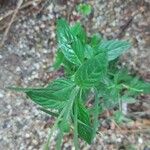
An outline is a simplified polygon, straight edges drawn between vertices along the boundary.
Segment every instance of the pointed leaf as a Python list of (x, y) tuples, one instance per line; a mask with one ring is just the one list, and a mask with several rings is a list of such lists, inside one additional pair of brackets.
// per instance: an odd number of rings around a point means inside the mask
[(74, 86), (74, 83), (73, 85), (72, 81), (65, 79), (59, 79), (55, 80), (46, 87), (44, 88), (38, 88), (40, 89), (32, 88), (10, 88), (17, 91), (22, 91), (26, 93), (28, 97), (30, 97), (32, 101), (33, 101), (38, 104), (46, 108), (62, 109), (65, 105), (68, 100), (71, 91)]
[(108, 60), (110, 61), (115, 59), (125, 52), (127, 50), (130, 48), (130, 44), (128, 42), (119, 40), (108, 40), (110, 41), (103, 40), (101, 43), (100, 48), (104, 48), (107, 49), (108, 53)]
[(92, 137), (93, 131), (91, 126), (90, 117), (88, 112), (84, 105), (82, 105), (79, 101), (78, 106), (78, 131), (79, 137), (80, 137), (86, 141), (86, 142), (90, 144), (92, 141)]
[(100, 43), (102, 39), (102, 37), (98, 34), (94, 34), (91, 39), (91, 43), (90, 44), (93, 48), (97, 47)]
[(77, 7), (77, 11), (86, 16), (87, 15), (89, 15), (91, 13), (92, 9), (91, 5), (84, 3), (83, 4), (79, 4)]
[(104, 76), (106, 72), (107, 64), (107, 56), (105, 52), (103, 52), (93, 58), (88, 60), (82, 65), (81, 66), (77, 71), (75, 75), (75, 81), (79, 86), (83, 87), (87, 87), (87, 88), (92, 86), (97, 85)]
[(70, 130), (70, 125), (68, 120), (64, 120), (60, 121), (60, 123), (58, 125), (59, 129), (63, 132), (68, 133)]
[(65, 20), (61, 19), (57, 21), (57, 31), (58, 45), (61, 50), (66, 58), (68, 60), (73, 63), (77, 65), (80, 65), (83, 61), (84, 57), (84, 53), (82, 44), (78, 38), (71, 33), (69, 26)]
[(77, 23), (73, 26), (70, 28), (72, 34), (78, 38), (81, 42), (81, 43), (86, 44), (86, 37), (87, 39), (85, 29), (83, 28), (79, 22)]
[(64, 58), (64, 55), (63, 54), (59, 49), (56, 54), (55, 61), (53, 65), (54, 69), (59, 69), (59, 68), (63, 62)]
[(94, 55), (94, 53), (92, 52), (94, 52), (92, 47), (90, 45), (86, 44), (84, 48), (85, 50), (84, 49), (85, 53), (85, 58), (89, 59), (93, 57)]

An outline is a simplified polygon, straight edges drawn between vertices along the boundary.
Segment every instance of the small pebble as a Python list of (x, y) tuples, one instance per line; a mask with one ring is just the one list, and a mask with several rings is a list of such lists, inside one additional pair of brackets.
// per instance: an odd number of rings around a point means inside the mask
[(0, 92), (0, 98), (3, 98), (4, 96), (4, 94)]
[(139, 144), (142, 144), (143, 143), (143, 139), (139, 137), (138, 140)]
[(27, 138), (31, 137), (30, 136), (30, 134), (26, 133), (25, 136)]
[(16, 69), (17, 72), (20, 72), (21, 70), (22, 69), (18, 66)]

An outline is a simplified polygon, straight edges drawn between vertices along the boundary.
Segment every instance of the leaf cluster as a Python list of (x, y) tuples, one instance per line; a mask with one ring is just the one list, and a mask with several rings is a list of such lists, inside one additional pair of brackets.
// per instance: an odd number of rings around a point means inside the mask
[[(48, 84), (46, 87), (40, 88), (11, 88), (11, 89), (25, 92), (28, 97), (37, 104), (41, 106), (41, 110), (50, 115), (55, 117), (56, 121), (48, 137), (48, 142), (45, 147), (49, 146), (50, 139), (53, 134), (54, 129), (58, 128), (58, 135), (57, 148), (60, 149), (61, 142), (64, 134), (73, 131), (74, 135), (74, 144), (76, 149), (79, 149), (78, 138), (82, 139), (88, 143), (91, 144), (93, 140), (96, 135), (100, 123), (98, 118), (101, 113), (107, 109), (117, 108), (121, 111), (122, 102), (129, 103), (134, 102), (135, 97), (139, 94), (144, 93), (150, 93), (150, 83), (146, 83), (138, 78), (132, 76), (124, 69), (119, 69), (116, 64), (117, 58), (127, 50), (130, 46), (129, 42), (121, 40), (106, 40), (102, 38), (99, 34), (95, 34), (91, 36), (87, 36), (86, 32), (82, 26), (79, 22), (71, 26), (63, 19), (59, 19), (57, 22), (57, 31), (58, 48), (55, 59), (55, 62), (53, 66), (56, 70), (63, 68), (65, 73), (63, 78), (57, 79)], [(119, 124), (122, 120), (120, 112), (115, 114), (115, 118), (118, 119)], [(88, 97), (92, 95), (93, 97), (91, 102)], [(90, 107), (88, 105), (90, 102)]]
[(77, 11), (85, 16), (89, 15), (92, 11), (92, 9), (91, 5), (84, 3), (79, 3), (81, 4), (77, 5), (76, 10), (77, 8)]

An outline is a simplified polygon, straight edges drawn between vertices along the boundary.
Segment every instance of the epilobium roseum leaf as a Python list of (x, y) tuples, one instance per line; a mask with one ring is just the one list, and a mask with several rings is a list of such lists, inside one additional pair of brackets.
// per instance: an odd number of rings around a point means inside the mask
[(117, 40), (110, 40), (106, 41), (108, 40), (103, 40), (100, 45), (101, 48), (107, 49), (108, 53), (108, 60), (110, 61), (116, 59), (118, 57), (126, 51), (131, 47), (129, 43), (125, 41)]
[(91, 125), (90, 116), (88, 111), (85, 107), (81, 102), (78, 102), (78, 131), (79, 137), (83, 139), (88, 143), (90, 144), (92, 141), (92, 137), (93, 131)]
[(75, 26), (70, 27), (71, 33), (75, 36), (80, 40), (82, 44), (86, 44), (87, 37), (86, 34), (85, 30), (81, 25), (79, 22), (74, 25)]
[(55, 57), (55, 61), (53, 65), (54, 69), (59, 69), (64, 60), (64, 56), (62, 52), (59, 50), (58, 50)]
[(99, 35), (101, 34), (94, 34), (91, 38), (91, 40), (90, 45), (94, 48), (95, 48), (100, 45), (100, 43), (102, 39), (103, 38)]
[(91, 13), (92, 9), (91, 5), (84, 3), (83, 4), (79, 4), (77, 7), (77, 11), (86, 16), (87, 15), (89, 15)]
[(85, 50), (84, 49), (85, 53), (85, 58), (89, 59), (93, 57), (94, 55), (94, 51), (92, 47), (90, 45), (86, 44), (84, 48)]
[(107, 55), (105, 51), (103, 51), (103, 52), (99, 54), (93, 58), (92, 58), (88, 60), (82, 65), (80, 67), (75, 74), (75, 80), (76, 84), (77, 84), (81, 87), (87, 88), (92, 87), (95, 85), (97, 85), (99, 82), (106, 74), (108, 62), (107, 61)]
[(39, 105), (43, 106), (45, 108), (62, 109), (66, 104), (66, 103), (68, 100), (70, 93), (74, 86), (74, 85), (70, 80), (62, 79), (59, 79), (55, 80), (46, 87), (44, 88), (11, 88), (12, 89), (17, 91), (21, 91), (25, 92), (28, 97), (30, 97), (30, 99)]
[(58, 46), (59, 48), (63, 53), (66, 59), (70, 61), (72, 63), (77, 65), (81, 65), (83, 61), (84, 57), (84, 55), (83, 46), (81, 42), (77, 37), (72, 34), (68, 25), (66, 21), (62, 19), (61, 19), (57, 21), (57, 32)]

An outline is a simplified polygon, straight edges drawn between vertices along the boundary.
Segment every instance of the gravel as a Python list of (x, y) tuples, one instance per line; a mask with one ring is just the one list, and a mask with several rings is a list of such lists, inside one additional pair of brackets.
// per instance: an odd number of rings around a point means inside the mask
[[(10, 91), (5, 87), (14, 85), (19, 86), (26, 87), (30, 86), (31, 87), (44, 86), (51, 80), (52, 76), (49, 69), (53, 62), (53, 59), (56, 49), (55, 20), (61, 16), (65, 17), (69, 15), (71, 23), (79, 19), (85, 25), (86, 29), (90, 34), (98, 32), (106, 38), (119, 38), (128, 40), (134, 45), (127, 54), (122, 57), (123, 64), (128, 66), (128, 68), (135, 71), (139, 74), (144, 76), (145, 80), (150, 80), (150, 27), (149, 29), (150, 17), (149, 13), (150, 7), (150, 2), (147, 0), (113, 0), (109, 1), (101, 0), (90, 0), (86, 2), (91, 4), (93, 8), (92, 14), (88, 17), (81, 16), (75, 9), (76, 4), (72, 0), (66, 5), (62, 5), (55, 3), (50, 3), (39, 13), (37, 13), (38, 8), (35, 7), (32, 11), (25, 10), (21, 11), (17, 21), (13, 24), (9, 33), (8, 39), (5, 43), (4, 47), (0, 49), (0, 149), (7, 150), (5, 149), (18, 150), (40, 150), (47, 137), (48, 129), (45, 125), (49, 121), (51, 125), (54, 120), (38, 110), (37, 106), (27, 99), (24, 94)], [(99, 134), (91, 146), (85, 144), (81, 142), (81, 146), (83, 150), (88, 149), (94, 150), (97, 149), (118, 149), (124, 146), (131, 146), (137, 149), (143, 149), (148, 147), (149, 136), (145, 134), (137, 135), (133, 136), (132, 134), (128, 134), (129, 141), (124, 140), (124, 136), (121, 134), (112, 134), (112, 131), (108, 131), (102, 138)], [(73, 142), (69, 138), (66, 143), (65, 141), (62, 149), (74, 149), (71, 143)], [(120, 32), (124, 26), (130, 19), (132, 16), (132, 20), (124, 31), (120, 36)], [(3, 5), (3, 9), (0, 8), (0, 13), (3, 14), (5, 9)], [(0, 40), (2, 37), (4, 32), (0, 32)], [(55, 143), (53, 138), (52, 148)]]

